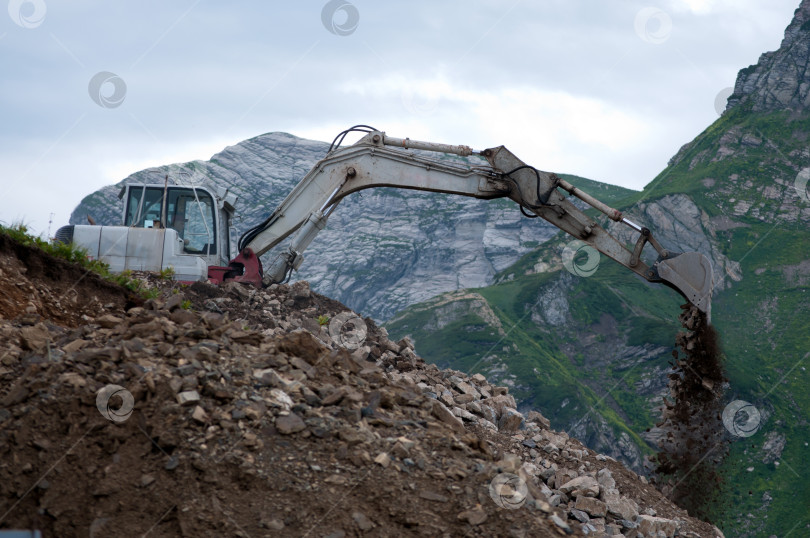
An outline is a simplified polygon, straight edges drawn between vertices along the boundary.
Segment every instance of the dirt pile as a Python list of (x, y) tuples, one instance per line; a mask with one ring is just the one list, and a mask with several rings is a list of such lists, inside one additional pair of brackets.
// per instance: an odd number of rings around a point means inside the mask
[(718, 336), (704, 314), (687, 302), (679, 318), (686, 331), (677, 334), (676, 344), (680, 351), (674, 350), (669, 386), (671, 401), (665, 398), (662, 410), (662, 422), (657, 425), (666, 433), (659, 446), (656, 471), (665, 493), (677, 503), (700, 517), (706, 517), (714, 503), (720, 481), (719, 468), (727, 452), (728, 443), (722, 420), (724, 375), (723, 356)]
[(61, 325), (74, 327), (87, 322), (102, 309), (121, 311), (127, 307), (143, 301), (135, 297), (127, 290), (101, 278), (97, 275), (71, 263), (52, 257), (38, 249), (22, 245), (0, 232), (0, 279), (4, 284), (0, 292), (0, 319), (12, 319), (25, 314), (34, 321), (44, 318)]
[[(519, 414), (507, 388), (493, 386), (482, 376), (442, 370), (421, 361), (408, 341), (391, 342), (385, 331), (333, 301), (311, 292), (305, 282), (259, 290), (232, 284), (218, 288), (201, 283), (188, 287), (152, 280), (162, 291), (160, 298), (126, 309), (122, 303), (95, 301), (98, 311), (73, 328), (62, 320), (82, 318), (79, 312), (54, 312), (49, 298), (13, 319), (0, 320), (0, 520), (0, 528), (39, 528), (48, 536), (402, 536), (555, 536), (567, 534), (605, 536), (719, 536), (712, 526), (689, 517), (643, 479), (606, 456), (597, 455), (563, 433), (554, 432), (540, 413)], [(17, 286), (18, 276), (7, 271), (0, 275), (0, 294)]]

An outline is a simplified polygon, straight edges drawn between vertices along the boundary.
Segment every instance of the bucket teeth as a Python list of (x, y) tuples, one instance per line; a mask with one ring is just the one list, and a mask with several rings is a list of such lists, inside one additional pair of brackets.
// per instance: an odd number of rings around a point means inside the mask
[(687, 252), (665, 260), (661, 260), (656, 263), (659, 276), (680, 291), (685, 298), (703, 312), (710, 315), (711, 297), (713, 285), (711, 261), (704, 255), (696, 252)]

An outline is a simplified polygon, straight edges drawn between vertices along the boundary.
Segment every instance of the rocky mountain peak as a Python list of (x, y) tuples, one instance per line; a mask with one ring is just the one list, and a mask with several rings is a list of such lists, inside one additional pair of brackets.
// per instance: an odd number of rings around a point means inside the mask
[(728, 99), (726, 110), (745, 103), (751, 103), (754, 111), (790, 110), (798, 112), (810, 107), (810, 72), (808, 68), (810, 61), (810, 0), (802, 0), (785, 32), (785, 36), (778, 50), (764, 53), (760, 57), (757, 63), (741, 70), (738, 74), (733, 93)]

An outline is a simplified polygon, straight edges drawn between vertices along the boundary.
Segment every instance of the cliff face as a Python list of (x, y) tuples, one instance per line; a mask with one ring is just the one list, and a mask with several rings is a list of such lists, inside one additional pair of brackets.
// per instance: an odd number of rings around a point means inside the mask
[(801, 112), (810, 106), (810, 46), (810, 1), (804, 0), (794, 14), (794, 18), (785, 31), (785, 36), (778, 50), (762, 54), (757, 64), (741, 70), (738, 75), (733, 93), (728, 100), (726, 110), (748, 103), (754, 111), (789, 110), (795, 112)]

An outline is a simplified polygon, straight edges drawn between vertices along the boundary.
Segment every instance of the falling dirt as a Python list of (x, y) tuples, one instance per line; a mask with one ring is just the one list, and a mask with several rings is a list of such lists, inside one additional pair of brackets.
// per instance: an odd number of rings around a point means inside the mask
[(656, 473), (662, 491), (671, 499), (694, 515), (705, 518), (709, 517), (717, 493), (720, 480), (719, 467), (727, 451), (727, 443), (722, 420), (723, 384), (727, 381), (724, 376), (723, 357), (718, 334), (703, 313), (690, 304), (684, 304), (679, 320), (686, 331), (679, 332), (676, 338), (677, 349), (673, 351), (672, 371), (669, 375), (669, 398), (664, 398), (661, 421), (657, 426), (665, 432), (659, 444), (660, 451), (656, 458)]

